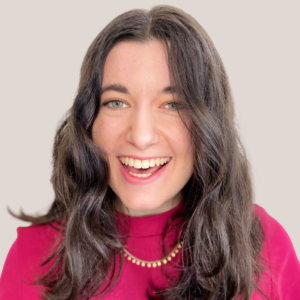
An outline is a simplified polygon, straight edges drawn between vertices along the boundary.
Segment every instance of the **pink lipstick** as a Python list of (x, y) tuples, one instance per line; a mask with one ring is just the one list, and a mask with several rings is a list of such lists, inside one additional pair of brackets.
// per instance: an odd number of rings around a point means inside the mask
[[(120, 167), (121, 172), (127, 182), (131, 184), (138, 185), (149, 184), (153, 182), (159, 178), (161, 176), (168, 166), (169, 161), (165, 164), (161, 166), (157, 166), (151, 167), (147, 169), (135, 169), (135, 168), (123, 165), (122, 162), (118, 159)], [(137, 177), (133, 175), (130, 174), (129, 171), (136, 174), (153, 174), (148, 177)]]

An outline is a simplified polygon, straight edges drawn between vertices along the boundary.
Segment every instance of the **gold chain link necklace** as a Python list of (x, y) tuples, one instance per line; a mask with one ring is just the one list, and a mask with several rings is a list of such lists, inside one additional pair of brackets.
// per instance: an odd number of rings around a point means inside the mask
[(122, 251), (125, 257), (134, 264), (144, 267), (146, 266), (149, 268), (153, 267), (154, 268), (162, 266), (162, 264), (166, 264), (167, 262), (172, 260), (172, 258), (176, 256), (176, 255), (182, 247), (183, 242), (181, 240), (176, 246), (167, 256), (159, 260), (153, 261), (148, 261), (142, 260), (137, 258), (131, 254), (124, 248)]

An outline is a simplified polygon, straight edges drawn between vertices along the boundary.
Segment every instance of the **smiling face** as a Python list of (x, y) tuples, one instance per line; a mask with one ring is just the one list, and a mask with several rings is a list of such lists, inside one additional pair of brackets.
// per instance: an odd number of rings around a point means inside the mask
[(118, 197), (119, 201), (119, 207), (126, 206), (130, 215), (141, 216), (161, 213), (173, 208), (182, 199), (181, 191), (193, 173), (193, 151), (189, 132), (180, 117), (174, 103), (178, 100), (174, 90), (170, 85), (170, 78), (167, 60), (166, 52), (162, 43), (156, 40), (145, 43), (133, 41), (123, 41), (115, 44), (108, 54), (104, 66), (100, 109), (93, 125), (92, 132), (93, 141), (106, 152), (109, 160), (110, 174), (109, 185)]

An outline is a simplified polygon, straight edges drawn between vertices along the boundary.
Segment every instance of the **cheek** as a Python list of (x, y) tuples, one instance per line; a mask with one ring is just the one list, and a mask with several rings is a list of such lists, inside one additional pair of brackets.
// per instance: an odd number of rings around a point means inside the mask
[(178, 184), (178, 181), (187, 181), (193, 173), (194, 163), (194, 149), (191, 140), (191, 136), (189, 131), (180, 118), (173, 120), (167, 124), (162, 124), (163, 131), (169, 146), (174, 154), (175, 161), (174, 161), (172, 173), (177, 176), (174, 176), (173, 180), (175, 180), (174, 184)]
[(92, 131), (92, 137), (95, 144), (105, 151), (107, 155), (111, 155), (110, 154), (116, 146), (120, 132), (120, 124), (114, 120), (109, 120), (111, 119), (101, 115), (100, 111), (94, 123)]
[(164, 135), (166, 136), (173, 151), (178, 155), (185, 155), (189, 154), (189, 156), (191, 151), (192, 153), (191, 137), (189, 131), (184, 124), (181, 119), (178, 118), (178, 119), (162, 124), (161, 128), (163, 128)]
[(180, 156), (181, 160), (180, 164), (185, 171), (187, 175), (185, 176), (190, 176), (192, 174), (194, 166), (194, 148), (192, 144), (190, 132), (189, 131), (183, 123), (181, 123), (181, 127), (178, 131), (177, 136), (180, 136), (179, 137), (175, 143), (177, 142), (178, 148), (180, 152)]
[(119, 138), (118, 133), (118, 128), (117, 124), (99, 113), (93, 125), (92, 132), (92, 137), (95, 144), (104, 151), (108, 159), (110, 167), (110, 177), (109, 182), (114, 181), (114, 172), (111, 170), (115, 170), (114, 161), (112, 158), (115, 149), (116, 149)]

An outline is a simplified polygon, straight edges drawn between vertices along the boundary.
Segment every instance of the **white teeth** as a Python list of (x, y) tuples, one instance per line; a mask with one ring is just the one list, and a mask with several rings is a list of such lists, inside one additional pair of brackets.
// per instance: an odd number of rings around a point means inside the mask
[(148, 169), (149, 167), (160, 166), (170, 161), (170, 157), (158, 158), (153, 158), (149, 160), (140, 160), (127, 157), (119, 157), (120, 161), (127, 166), (128, 165), (137, 169)]
[(137, 174), (130, 171), (129, 172), (130, 174), (136, 177), (143, 178), (144, 178), (148, 177), (152, 175), (152, 173), (144, 174)]
[(149, 167), (149, 163), (150, 165), (149, 160), (143, 160), (141, 164), (142, 169), (148, 169)]
[(129, 166), (134, 166), (134, 160), (131, 158), (129, 158)]
[(156, 166), (158, 166), (160, 165), (160, 158), (156, 158), (156, 162), (155, 160)]
[(149, 165), (150, 167), (154, 167), (155, 165), (155, 159), (151, 159)]
[(134, 168), (139, 169), (140, 169), (142, 165), (142, 161), (140, 160), (135, 159), (134, 162)]

